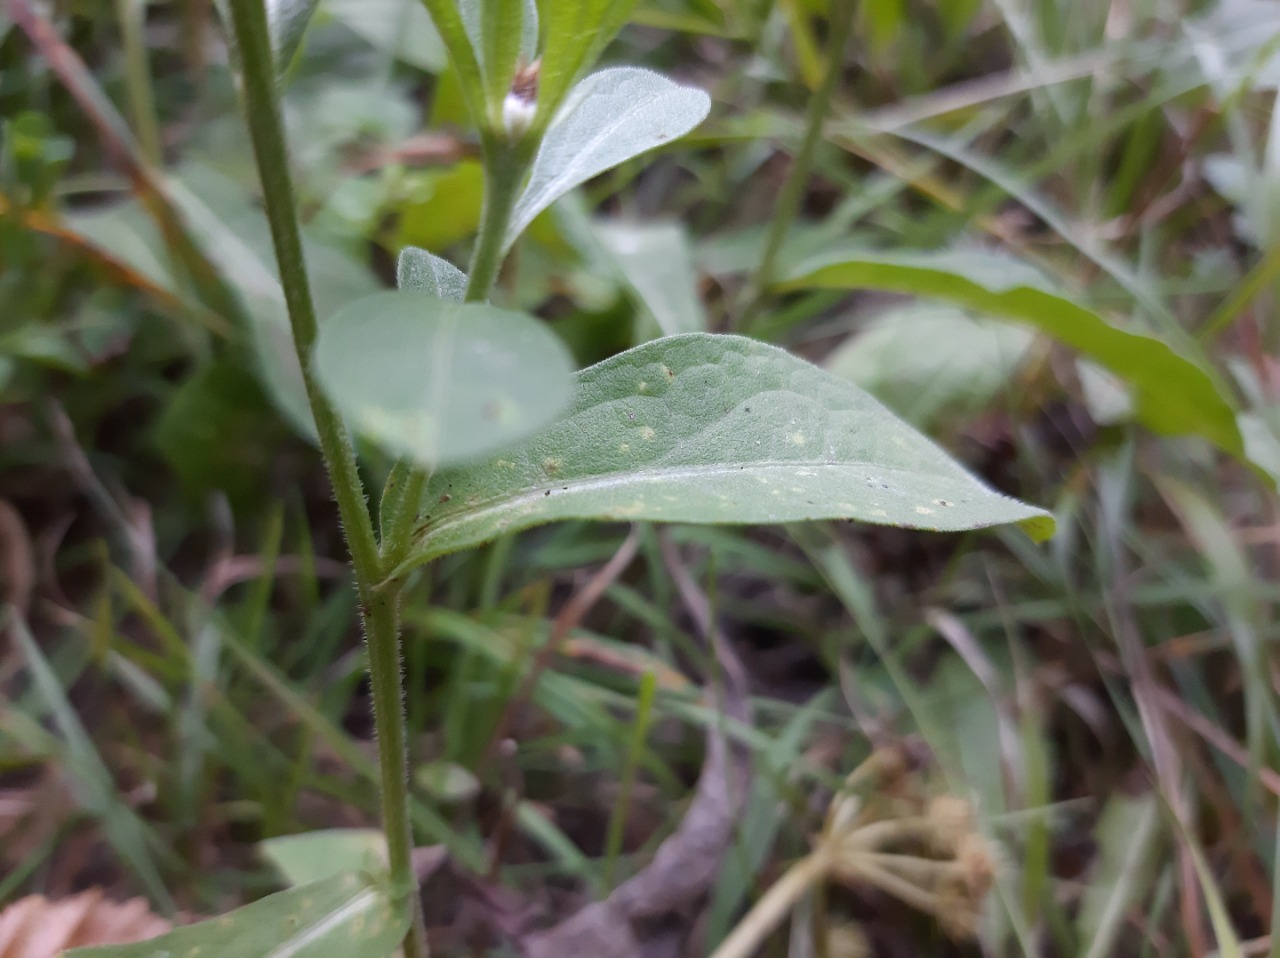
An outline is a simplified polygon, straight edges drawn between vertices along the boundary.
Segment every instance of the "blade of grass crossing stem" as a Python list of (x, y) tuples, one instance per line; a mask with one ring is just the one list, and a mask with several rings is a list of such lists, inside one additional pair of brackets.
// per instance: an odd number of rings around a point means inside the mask
[(1246, 814), (1250, 817), (1258, 812), (1261, 793), (1258, 771), (1266, 764), (1268, 754), (1280, 744), (1280, 716), (1275, 693), (1268, 678), (1267, 653), (1260, 635), (1266, 628), (1264, 606), (1258, 595), (1259, 582), (1248, 554), (1237, 538), (1228, 520), (1210, 500), (1188, 485), (1168, 477), (1157, 477), (1156, 485), (1177, 516), (1205, 561), (1223, 610), (1213, 618), (1225, 617), (1225, 626), (1240, 664), (1246, 700), (1246, 731), (1250, 761), (1249, 790), (1245, 803)]
[(120, 800), (111, 775), (70, 702), (57, 674), (44, 656), (24, 622), (11, 609), (6, 616), (9, 631), (15, 638), (27, 663), (33, 686), (51, 715), (66, 749), (67, 769), (75, 783), (78, 797), (88, 810), (101, 820), (105, 834), (158, 907), (169, 914), (176, 910), (176, 904), (170, 895), (152, 847), (157, 844), (157, 838), (134, 812)]
[(1101, 851), (1102, 867), (1086, 889), (1079, 922), (1089, 917), (1093, 934), (1083, 958), (1104, 958), (1115, 953), (1114, 948), (1131, 908), (1138, 904), (1138, 893), (1146, 891), (1150, 883), (1143, 875), (1151, 869), (1156, 856), (1159, 834), (1158, 825), (1159, 809), (1153, 798), (1131, 800), (1124, 796), (1114, 797), (1103, 814), (1108, 817), (1125, 816), (1122, 840), (1128, 844), (1122, 849), (1104, 845)]
[(626, 817), (630, 809), (632, 795), (641, 754), (645, 748), (649, 727), (653, 716), (653, 708), (656, 691), (656, 680), (653, 671), (646, 671), (641, 677), (632, 727), (632, 732), (622, 772), (619, 799), (612, 810), (607, 828), (605, 852), (606, 864), (605, 883), (610, 889), (614, 886)]
[(759, 773), (753, 778), (752, 791), (742, 816), (742, 826), (735, 830), (735, 838), (726, 863), (712, 892), (707, 921), (708, 943), (719, 943), (731, 931), (733, 919), (765, 864), (784, 820), (779, 810), (789, 804), (790, 778), (801, 774), (802, 751), (814, 725), (832, 704), (836, 690), (828, 688), (821, 691), (800, 708), (781, 731), (773, 745), (756, 755), (755, 764)]
[[(253, 677), (258, 683), (281, 702), (358, 773), (374, 782), (378, 781), (378, 772), (370, 758), (343, 732), (309, 702), (295, 691), (271, 666), (248, 649), (235, 636), (225, 635), (224, 639), (227, 649)], [(474, 846), (464, 841), (459, 833), (433, 810), (419, 802), (412, 802), (411, 809), (414, 824), (434, 840), (443, 844), (468, 868), (479, 871), (484, 868), (483, 856)]]
[(1269, 954), (1270, 958), (1280, 958), (1280, 936), (1275, 933), (1276, 929), (1280, 929), (1280, 882), (1274, 878), (1280, 866), (1280, 829), (1276, 829), (1275, 845), (1273, 850), (1272, 867), (1273, 868), (1271, 921), (1270, 926), (1272, 930)]
[(517, 803), (515, 813), (516, 821), (521, 830), (555, 859), (566, 873), (581, 880), (594, 897), (602, 897), (609, 888), (601, 881), (598, 870), (568, 837), (543, 811), (527, 800), (521, 800)]
[(125, 84), (133, 121), (142, 154), (150, 164), (158, 166), (162, 161), (161, 141), (145, 36), (145, 0), (116, 0), (115, 6), (125, 58)]
[[(1092, 240), (1084, 236), (1048, 201), (1035, 192), (1016, 175), (993, 160), (981, 157), (939, 138), (921, 132), (896, 131), (895, 135), (947, 157), (989, 180), (1037, 215), (1084, 256), (1105, 272), (1137, 302), (1157, 325), (1162, 335), (1171, 346), (1191, 358), (1201, 368), (1214, 375), (1203, 350), (1185, 330), (1158, 294), (1131, 271), (1129, 267)], [(1221, 380), (1215, 380), (1222, 389)]]
[[(242, 612), (242, 634), (251, 647), (259, 646), (275, 583), (276, 569), (282, 547), (284, 531), (284, 504), (276, 502), (272, 506), (266, 518), (262, 541), (257, 551), (261, 572), (252, 585)], [(314, 574), (315, 555), (308, 550), (299, 555), (299, 560), (306, 564), (299, 571), (300, 576), (308, 571)]]
[(1212, 869), (1207, 862), (1197, 837), (1191, 834), (1180, 820), (1178, 814), (1171, 809), (1166, 808), (1166, 819), (1180, 835), (1190, 855), (1217, 942), (1219, 958), (1245, 958), (1245, 952)]
[(205, 781), (205, 759), (209, 746), (214, 740), (208, 726), (209, 717), (210, 691), (220, 688), (222, 648), (222, 631), (210, 620), (196, 625), (191, 647), (189, 677), (186, 697), (177, 720), (179, 803), (182, 820), (193, 826), (198, 824), (200, 800)]

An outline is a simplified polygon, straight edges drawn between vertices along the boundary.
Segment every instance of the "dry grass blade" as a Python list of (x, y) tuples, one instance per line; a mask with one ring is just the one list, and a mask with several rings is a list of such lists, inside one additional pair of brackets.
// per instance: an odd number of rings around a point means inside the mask
[(26, 616), (36, 580), (36, 561), (30, 537), (19, 513), (8, 501), (0, 500), (0, 602), (12, 606), (21, 615)]
[(542, 675), (552, 664), (564, 645), (569, 634), (631, 563), (640, 547), (639, 526), (633, 526), (631, 531), (610, 560), (579, 590), (570, 598), (554, 621), (547, 642), (538, 650), (517, 691), (507, 702), (479, 766), (484, 769), (492, 759), (494, 751), (507, 736), (513, 719), (530, 700)]

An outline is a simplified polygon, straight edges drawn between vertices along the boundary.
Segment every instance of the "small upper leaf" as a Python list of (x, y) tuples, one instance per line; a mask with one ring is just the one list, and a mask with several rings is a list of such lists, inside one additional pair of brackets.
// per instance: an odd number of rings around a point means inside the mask
[(1034, 326), (1116, 374), (1135, 389), (1139, 415), (1149, 428), (1166, 435), (1198, 434), (1234, 454), (1243, 448), (1233, 410), (1204, 371), (1154, 338), (1118, 329), (1093, 312), (1053, 290), (1035, 269), (1005, 257), (979, 252), (900, 252), (836, 249), (800, 262), (790, 270), (784, 288), (814, 287), (879, 289), (949, 300), (990, 315)]
[(541, 7), (542, 31), (544, 38), (539, 98), (540, 110), (544, 117), (550, 117), (579, 74), (590, 68), (626, 21), (636, 0), (543, 0)]
[(69, 958), (173, 958), (190, 955), (225, 956), (229, 958), (344, 958), (354, 955), (381, 958), (392, 953), (403, 938), (409, 923), (407, 899), (395, 900), (381, 884), (361, 873), (345, 873), (320, 881), (284, 890), (222, 916), (179, 928), (160, 937), (137, 943), (76, 949), (63, 953)]
[(441, 299), (457, 302), (464, 302), (468, 280), (467, 275), (447, 260), (415, 247), (406, 247), (400, 254), (397, 265), (397, 287), (402, 291), (416, 291), (428, 293)]
[(267, 0), (266, 7), (271, 44), (277, 71), (282, 74), (288, 70), (301, 44), (303, 37), (318, 4), (319, 0)]
[(1050, 534), (1054, 523), (1046, 512), (991, 491), (865, 392), (773, 346), (740, 337), (696, 333), (654, 340), (580, 372), (569, 412), (547, 431), (490, 461), (434, 474), (424, 500), (424, 524), (406, 567), (483, 542), (499, 534), (558, 519), (585, 518), (716, 523), (761, 523), (840, 518), (936, 530), (962, 530), (1017, 522), (1036, 538)]
[(572, 366), (566, 349), (548, 328), (533, 317), (480, 304), (448, 302), (424, 292), (383, 292), (350, 303), (321, 326), (314, 358), (315, 373), (329, 397), (354, 426), (397, 454), (404, 454), (429, 467), (471, 459), (527, 437), (554, 419), (569, 399)]
[(485, 99), (491, 110), (500, 105), (510, 88), (521, 54), (521, 45), (526, 35), (523, 25), (526, 5), (525, 0), (479, 0), (478, 4), (464, 4), (460, 9), (478, 8), (478, 37), (472, 37), (481, 66), (485, 84)]
[[(301, 45), (303, 38), (320, 0), (263, 0), (275, 71), (280, 76), (286, 75)], [(239, 51), (234, 30), (230, 26), (231, 21), (227, 0), (215, 0), (215, 6), (220, 17), (227, 26), (226, 32), (231, 62), (237, 71), (241, 69)]]
[(711, 99), (701, 90), (684, 87), (659, 74), (639, 68), (621, 67), (603, 70), (587, 77), (572, 89), (541, 142), (529, 180), (516, 205), (505, 239), (508, 248), (539, 213), (572, 188), (627, 160), (686, 134), (708, 116)]

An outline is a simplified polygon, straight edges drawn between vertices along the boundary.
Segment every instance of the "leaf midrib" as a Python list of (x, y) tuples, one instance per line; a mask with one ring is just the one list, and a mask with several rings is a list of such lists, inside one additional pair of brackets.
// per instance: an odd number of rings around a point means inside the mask
[(615, 484), (622, 486), (654, 481), (667, 481), (727, 475), (748, 470), (785, 470), (791, 473), (798, 469), (849, 470), (865, 469), (874, 471), (877, 476), (924, 477), (955, 481), (962, 480), (968, 481), (988, 495), (1005, 499), (1010, 498), (984, 486), (975, 478), (959, 470), (953, 475), (927, 470), (910, 470), (885, 466), (862, 460), (832, 462), (825, 460), (756, 460), (746, 463), (725, 463), (671, 467), (647, 467), (615, 471), (583, 478), (569, 478), (531, 486), (522, 486), (518, 491), (494, 496), (429, 523), (429, 527), (419, 539), (419, 551), (443, 532), (493, 513), (513, 509), (527, 502), (535, 503), (549, 491), (562, 494), (597, 491)]

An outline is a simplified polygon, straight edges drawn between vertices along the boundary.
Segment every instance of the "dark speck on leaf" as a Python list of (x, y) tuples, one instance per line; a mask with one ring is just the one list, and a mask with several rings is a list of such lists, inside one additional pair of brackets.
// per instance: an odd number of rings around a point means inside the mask
[(544, 492), (544, 497), (549, 497), (551, 493), (551, 492), (550, 488)]

